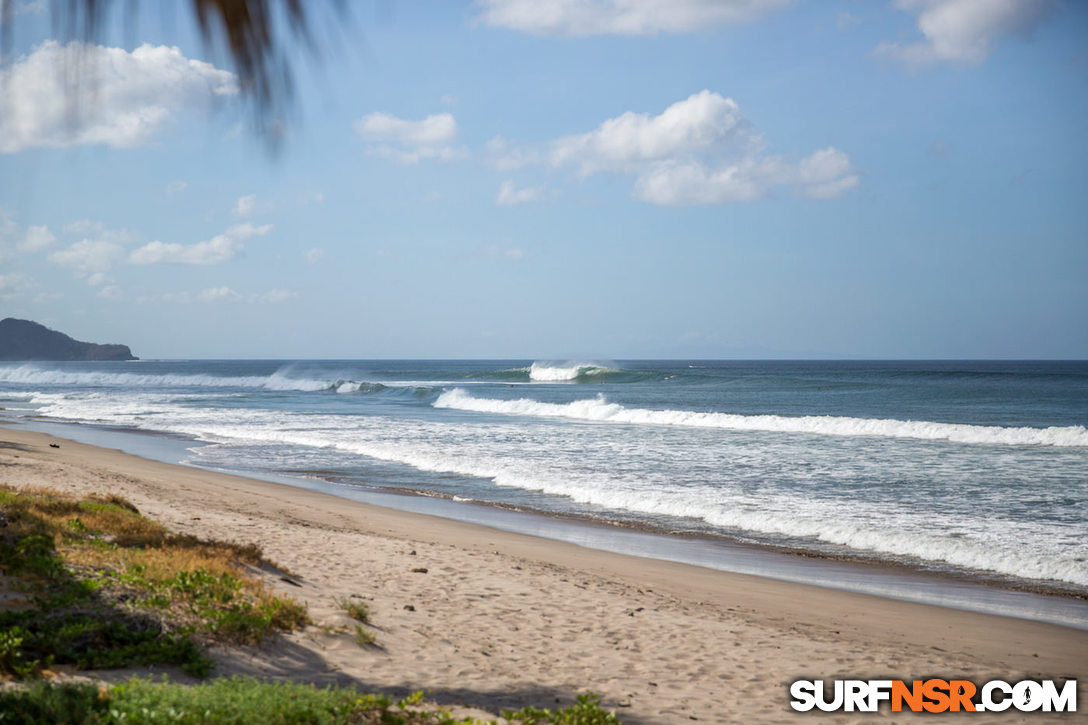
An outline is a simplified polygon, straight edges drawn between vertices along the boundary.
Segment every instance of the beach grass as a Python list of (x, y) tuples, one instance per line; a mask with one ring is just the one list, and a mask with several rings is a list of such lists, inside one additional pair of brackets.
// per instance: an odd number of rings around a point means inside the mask
[[(422, 692), (399, 700), (383, 694), (363, 694), (354, 688), (320, 688), (298, 683), (267, 683), (244, 677), (216, 678), (195, 686), (136, 678), (115, 685), (49, 681), (54, 669), (112, 669), (135, 665), (170, 664), (203, 679), (214, 667), (204, 648), (208, 643), (255, 644), (273, 633), (301, 628), (311, 623), (304, 605), (267, 591), (253, 569), (272, 566), (255, 546), (174, 534), (118, 495), (69, 496), (50, 489), (21, 489), (0, 485), (0, 571), (5, 576), (0, 614), (0, 677), (26, 681), (23, 685), (0, 690), (0, 724), (62, 722), (90, 725), (161, 723), (329, 723), (380, 723), (384, 725), (448, 725), (480, 722), (452, 716), (447, 710), (424, 702)], [(611, 725), (620, 721), (601, 707), (596, 695), (583, 695), (570, 707), (554, 710), (529, 707), (502, 713), (507, 722), (534, 724)], [(377, 646), (366, 602), (344, 597), (336, 602), (357, 624), (352, 638), (361, 646)]]
[(246, 568), (267, 565), (258, 547), (176, 534), (138, 512), (134, 505), (116, 495), (96, 495), (77, 499), (48, 489), (24, 490), (0, 486), (0, 569), (8, 579), (7, 605), (0, 612), (0, 673), (19, 678), (31, 678), (59, 664), (83, 669), (113, 668), (131, 665), (172, 664), (195, 676), (206, 676), (213, 664), (203, 651), (206, 642), (253, 644), (276, 632), (294, 630), (310, 622), (304, 605), (272, 593)]
[[(194, 687), (136, 678), (107, 688), (88, 683), (53, 684), (39, 681), (22, 688), (0, 691), (0, 721), (7, 723), (67, 722), (88, 725), (149, 725), (161, 723), (240, 725), (259, 722), (265, 725), (339, 724), (355, 723), (390, 725), (470, 725), (487, 721), (454, 717), (446, 709), (425, 704), (422, 691), (398, 700), (382, 694), (363, 694), (354, 688), (322, 688), (296, 683), (265, 683), (245, 676), (212, 680)], [(548, 710), (530, 707), (501, 713), (508, 722), (526, 725), (618, 725), (620, 721), (610, 712), (602, 708), (596, 695), (580, 695), (576, 703), (564, 709)]]
[(344, 610), (348, 616), (357, 621), (363, 623), (369, 623), (370, 619), (370, 610), (368, 605), (364, 602), (357, 599), (349, 598), (341, 598), (336, 601), (338, 607)]
[(375, 634), (370, 630), (360, 625), (356, 625), (354, 628), (353, 640), (360, 646), (377, 646), (377, 639)]

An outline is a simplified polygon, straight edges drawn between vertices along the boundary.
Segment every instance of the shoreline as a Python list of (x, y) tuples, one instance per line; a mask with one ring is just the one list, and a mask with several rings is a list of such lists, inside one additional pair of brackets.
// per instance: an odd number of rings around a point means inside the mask
[[(364, 487), (367, 492), (405, 498), (419, 497), (446, 500), (455, 503), (491, 508), (517, 515), (540, 517), (587, 527), (635, 532), (657, 537), (708, 542), (732, 549), (748, 549), (777, 557), (794, 557), (811, 561), (838, 563), (864, 570), (878, 570), (957, 584), (976, 585), (998, 590), (1083, 601), (1088, 601), (1088, 590), (1072, 583), (1056, 582), (1052, 584), (1041, 580), (1018, 579), (997, 573), (959, 568), (939, 568), (940, 561), (927, 566), (904, 559), (881, 558), (880, 554), (852, 553), (827, 553), (786, 544), (779, 545), (694, 529), (670, 528), (663, 525), (624, 519), (611, 519), (573, 512), (562, 512), (522, 507), (495, 501), (463, 498), (447, 493), (422, 488)], [(347, 479), (342, 481), (312, 473), (291, 471), (277, 477), (287, 479), (310, 479), (329, 484), (357, 489), (362, 487)], [(276, 474), (263, 479), (257, 473), (240, 470), (204, 468), (208, 470), (272, 481)], [(834, 583), (828, 582), (822, 585), (832, 588), (844, 588)], [(756, 575), (778, 578), (768, 572)], [(722, 571), (736, 571), (724, 567)], [(464, 520), (450, 516), (454, 520)]]
[(203, 466), (182, 460), (205, 441), (164, 432), (46, 419), (10, 420), (7, 425), (109, 448), (116, 448), (151, 460), (314, 491), (339, 498), (412, 513), (419, 513), (552, 540), (573, 542), (593, 549), (623, 553), (724, 571), (963, 610), (1022, 618), (1088, 630), (1088, 592), (1071, 584), (1038, 582), (955, 568), (928, 568), (915, 564), (861, 554), (830, 555), (803, 549), (745, 541), (707, 532), (673, 530), (621, 520), (597, 519), (576, 514), (518, 508), (484, 500), (462, 499), (424, 489), (386, 489), (296, 472), (252, 471)]
[(1088, 632), (1063, 626), (928, 605), (611, 552), (421, 514), (392, 510), (301, 488), (161, 462), (61, 439), (59, 450), (46, 446), (56, 436), (2, 427), (0, 443), (0, 480), (13, 485), (48, 486), (71, 492), (114, 491), (132, 500), (141, 510), (178, 531), (260, 543), (270, 557), (297, 574), (303, 587), (277, 586), (306, 602), (317, 622), (335, 615), (335, 597), (355, 594), (371, 601), (384, 649), (370, 651), (318, 631), (288, 636), (284, 645), (222, 655), (221, 671), (323, 683), (357, 682), (369, 687), (427, 689), (438, 699), (495, 709), (521, 702), (546, 706), (590, 688), (629, 722), (681, 722), (693, 717), (713, 721), (724, 711), (751, 721), (778, 722), (796, 715), (788, 708), (787, 685), (796, 678), (962, 676), (968, 679), (1078, 678), (1083, 699), (1088, 668)]

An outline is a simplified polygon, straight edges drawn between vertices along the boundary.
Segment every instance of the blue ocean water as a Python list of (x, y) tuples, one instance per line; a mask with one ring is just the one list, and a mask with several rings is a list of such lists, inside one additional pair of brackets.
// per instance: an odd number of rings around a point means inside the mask
[(204, 443), (192, 447), (189, 462), (215, 468), (319, 478), (338, 486), (426, 492), (451, 498), (712, 535), (828, 556), (846, 555), (1088, 591), (1088, 362), (384, 361), (156, 361), (125, 363), (29, 363), (0, 365), (0, 404), (12, 415), (167, 433)]

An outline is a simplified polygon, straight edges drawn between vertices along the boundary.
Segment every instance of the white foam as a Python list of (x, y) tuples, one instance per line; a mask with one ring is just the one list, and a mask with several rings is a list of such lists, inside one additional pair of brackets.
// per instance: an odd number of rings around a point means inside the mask
[[(491, 481), (496, 486), (544, 493), (609, 510), (699, 520), (728, 531), (814, 540), (882, 554), (912, 557), (1020, 577), (1061, 580), (1088, 587), (1087, 548), (1081, 534), (1083, 525), (977, 516), (969, 505), (932, 508), (890, 505), (885, 501), (846, 500), (830, 490), (786, 490), (761, 480), (755, 488), (732, 476), (710, 477), (694, 472), (716, 470), (728, 460), (749, 462), (764, 471), (770, 461), (788, 461), (800, 451), (819, 464), (805, 441), (749, 442), (723, 452), (710, 449), (693, 461), (679, 461), (650, 434), (631, 438), (631, 432), (606, 425), (587, 432), (583, 426), (564, 426), (543, 437), (515, 421), (466, 425), (367, 415), (303, 415), (279, 410), (189, 407), (161, 393), (104, 391), (72, 394), (44, 393), (33, 396), (43, 414), (171, 431), (230, 446), (227, 458), (234, 465), (247, 456), (267, 467), (278, 446), (300, 447), (318, 458), (346, 454), (408, 465), (422, 471), (463, 475)], [(875, 470), (899, 460), (875, 444), (863, 459), (845, 462)], [(536, 401), (486, 401), (482, 404), (512, 403), (539, 414)], [(826, 465), (845, 465), (834, 450), (827, 453)], [(577, 402), (591, 411), (604, 402), (592, 399)], [(786, 477), (802, 475), (787, 464), (779, 472)], [(976, 458), (965, 451), (962, 466), (974, 467)], [(858, 478), (871, 480), (874, 471), (867, 470)], [(229, 401), (231, 392), (212, 394)], [(570, 412), (568, 406), (556, 405), (552, 408)]]
[(1066, 447), (1088, 446), (1088, 428), (1081, 426), (1054, 426), (1045, 428), (989, 426), (889, 419), (874, 419), (834, 416), (739, 415), (726, 413), (629, 408), (607, 401), (603, 395), (563, 404), (542, 402), (525, 398), (507, 400), (475, 398), (460, 387), (444, 393), (433, 403), (434, 407), (510, 415), (562, 418), (616, 423), (698, 427), (730, 430), (846, 436), (867, 436), (947, 441), (970, 444), (1034, 445)]
[(316, 391), (327, 390), (340, 385), (343, 381), (335, 381), (289, 377), (279, 372), (266, 376), (230, 376), (171, 374), (148, 374), (69, 370), (45, 369), (34, 366), (0, 367), (0, 382), (35, 386), (48, 385), (142, 388), (207, 387), (218, 388), (235, 387), (285, 391)]
[[(794, 498), (775, 500), (711, 486), (664, 489), (640, 481), (594, 472), (578, 472), (536, 457), (530, 449), (525, 460), (515, 461), (458, 441), (438, 442), (440, 427), (406, 428), (384, 437), (377, 429), (345, 430), (328, 418), (313, 421), (320, 429), (272, 428), (251, 425), (221, 426), (205, 432), (219, 437), (334, 449), (375, 459), (405, 464), (422, 471), (457, 474), (490, 480), (498, 486), (546, 493), (616, 511), (698, 519), (717, 527), (763, 534), (808, 538), (865, 551), (937, 561), (976, 570), (986, 570), (1023, 578), (1050, 579), (1088, 586), (1088, 570), (1082, 562), (1087, 550), (1083, 544), (1059, 554), (1041, 531), (1017, 531), (1014, 522), (979, 522), (946, 515), (934, 518), (934, 511), (891, 512), (881, 505), (853, 503), (846, 513), (841, 501)], [(953, 535), (964, 528), (972, 532), (966, 536)]]
[(528, 370), (531, 380), (538, 382), (565, 382), (575, 380), (583, 377), (618, 371), (611, 368), (605, 367), (590, 363), (569, 363), (561, 365), (534, 362)]

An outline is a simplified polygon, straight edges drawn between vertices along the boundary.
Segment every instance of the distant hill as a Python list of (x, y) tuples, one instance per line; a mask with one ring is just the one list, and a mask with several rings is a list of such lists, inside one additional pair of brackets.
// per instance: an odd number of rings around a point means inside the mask
[(60, 332), (52, 330), (36, 322), (11, 318), (0, 320), (0, 361), (117, 361), (136, 360), (128, 346), (119, 344), (98, 344), (78, 341)]

